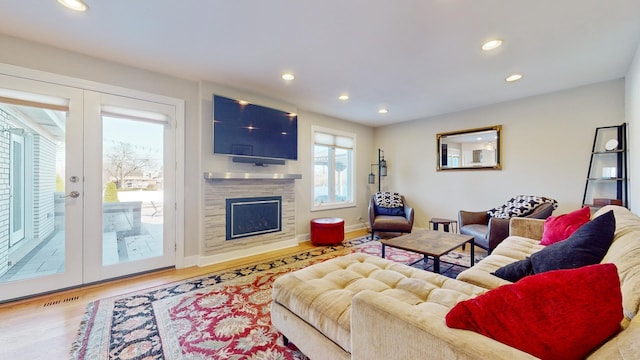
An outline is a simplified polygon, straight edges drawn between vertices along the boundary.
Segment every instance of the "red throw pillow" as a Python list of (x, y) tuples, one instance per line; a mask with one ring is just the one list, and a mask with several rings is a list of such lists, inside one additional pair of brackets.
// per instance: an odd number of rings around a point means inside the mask
[(580, 209), (566, 214), (555, 216), (550, 216), (545, 220), (543, 234), (540, 244), (545, 245), (550, 245), (559, 241), (566, 239), (576, 231), (581, 226), (590, 220), (590, 207), (584, 207)]
[(619, 330), (623, 315), (620, 283), (616, 266), (612, 264), (596, 264), (575, 269), (565, 270), (556, 270), (526, 277), (516, 283), (501, 286), (475, 298), (461, 302), (454, 306), (446, 316), (446, 323), (449, 327), (474, 331), (521, 350), (542, 359), (580, 359)]

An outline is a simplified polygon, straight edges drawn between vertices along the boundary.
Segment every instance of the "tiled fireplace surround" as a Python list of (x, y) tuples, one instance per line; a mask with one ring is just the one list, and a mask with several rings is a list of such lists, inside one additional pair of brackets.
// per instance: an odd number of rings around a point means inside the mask
[[(271, 176), (274, 178), (252, 178), (246, 174), (231, 175), (227, 173), (214, 174), (206, 173), (205, 178), (204, 231), (204, 239), (203, 256), (211, 258), (221, 258), (220, 254), (229, 253), (260, 247), (264, 248), (277, 243), (289, 241), (292, 245), (296, 242), (295, 225), (295, 182), (296, 176)], [(226, 240), (226, 199), (233, 198), (265, 197), (269, 196), (282, 196), (282, 231), (263, 234), (231, 240)]]

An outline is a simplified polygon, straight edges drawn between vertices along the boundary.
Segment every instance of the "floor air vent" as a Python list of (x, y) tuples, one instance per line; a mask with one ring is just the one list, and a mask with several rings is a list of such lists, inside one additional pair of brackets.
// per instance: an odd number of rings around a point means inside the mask
[(67, 298), (63, 299), (60, 299), (48, 302), (43, 305), (43, 307), (48, 307), (56, 305), (70, 302), (79, 300), (79, 296), (75, 296)]

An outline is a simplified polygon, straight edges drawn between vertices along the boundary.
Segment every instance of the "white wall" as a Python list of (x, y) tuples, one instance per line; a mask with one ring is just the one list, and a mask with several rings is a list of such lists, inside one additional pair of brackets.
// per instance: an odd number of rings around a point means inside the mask
[[(416, 226), (427, 228), (429, 218), (438, 217), (457, 219), (458, 210), (486, 210), (502, 203), (518, 194), (542, 195), (556, 199), (560, 203), (556, 214), (568, 212), (581, 206), (594, 135), (596, 127), (621, 124), (625, 121), (624, 102), (624, 80), (611, 81), (489, 106), (481, 108), (378, 128), (376, 132), (376, 142), (383, 149), (388, 160), (389, 174), (385, 189), (404, 193), (408, 203), (416, 208)], [(439, 133), (502, 124), (502, 170), (436, 171), (437, 154), (436, 134)]]
[(626, 116), (629, 131), (628, 135), (629, 141), (629, 169), (630, 185), (629, 202), (631, 211), (637, 214), (640, 213), (640, 166), (635, 159), (640, 159), (640, 121), (640, 45), (639, 45), (632, 63), (626, 76), (625, 83), (625, 96)]

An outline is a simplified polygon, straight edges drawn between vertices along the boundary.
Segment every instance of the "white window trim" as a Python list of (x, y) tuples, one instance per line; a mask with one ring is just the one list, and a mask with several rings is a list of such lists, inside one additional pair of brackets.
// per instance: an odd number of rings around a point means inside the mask
[[(311, 126), (311, 145), (310, 149), (311, 155), (311, 184), (310, 191), (311, 195), (310, 199), (311, 207), (310, 211), (312, 212), (325, 210), (347, 208), (356, 207), (356, 198), (357, 190), (356, 173), (357, 175), (356, 166), (357, 162), (356, 160), (357, 154), (356, 150), (357, 146), (357, 135), (354, 133), (313, 125)], [(315, 156), (314, 152), (315, 142), (315, 132), (321, 132), (333, 135), (349, 137), (353, 139), (352, 156), (353, 169), (352, 170), (352, 198), (350, 202), (328, 203), (323, 203), (320, 205), (316, 205), (314, 199), (314, 188), (315, 182), (314, 178), (315, 172)]]

